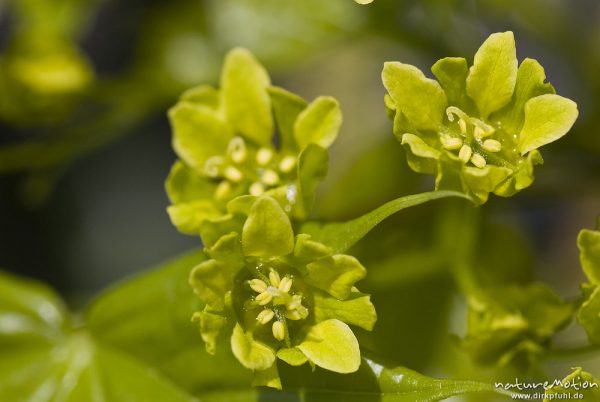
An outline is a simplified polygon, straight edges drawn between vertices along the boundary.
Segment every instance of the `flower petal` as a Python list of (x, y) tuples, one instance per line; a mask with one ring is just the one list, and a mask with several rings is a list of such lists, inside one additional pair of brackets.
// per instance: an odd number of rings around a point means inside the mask
[(294, 247), (294, 237), (291, 223), (288, 217), (277, 202), (271, 197), (264, 196), (257, 199), (250, 211), (250, 214), (243, 227), (242, 234), (242, 242), (244, 254), (248, 256), (267, 257), (281, 256), (286, 255), (292, 252)]
[(375, 308), (370, 299), (370, 295), (364, 294), (353, 288), (348, 298), (344, 300), (339, 300), (323, 292), (317, 291), (314, 292), (314, 310), (315, 320), (318, 322), (330, 319), (337, 319), (349, 324), (358, 326), (367, 330), (372, 330), (377, 320), (377, 316)]
[(273, 129), (273, 120), (271, 112), (271, 104), (267, 89), (270, 85), (270, 79), (265, 69), (256, 60), (247, 49), (237, 48), (230, 51), (226, 57), (221, 78), (221, 87), (226, 118), (232, 125), (236, 132), (240, 133), (260, 145), (270, 145), (272, 141)]
[(280, 147), (282, 149), (296, 151), (298, 150), (294, 136), (294, 124), (299, 115), (307, 106), (307, 102), (299, 96), (279, 87), (272, 87), (269, 88), (270, 95), (278, 131), (279, 135)]
[(341, 300), (346, 299), (350, 294), (352, 288), (356, 282), (362, 279), (366, 276), (366, 270), (357, 259), (351, 256), (338, 254), (333, 256), (320, 259), (307, 265), (308, 275), (306, 279), (308, 283), (320, 289)]
[(402, 137), (401, 144), (407, 149), (407, 161), (410, 167), (415, 171), (420, 173), (433, 174), (437, 173), (437, 161), (440, 156), (440, 152), (426, 144), (421, 138), (413, 134), (404, 134)]
[(179, 231), (186, 234), (195, 235), (200, 235), (201, 227), (206, 220), (219, 217), (222, 213), (216, 206), (212, 200), (202, 199), (193, 201), (180, 203), (168, 207), (167, 212), (174, 226), (176, 226)]
[(546, 94), (538, 96), (527, 101), (525, 105), (525, 119), (522, 131), (519, 135), (518, 148), (519, 152), (523, 155), (542, 146), (557, 140), (568, 132), (576, 120), (578, 116), (577, 104), (569, 99), (553, 94)]
[(506, 105), (511, 100), (515, 87), (518, 65), (514, 36), (511, 31), (501, 33), (494, 33), (488, 37), (475, 54), (474, 63), (470, 70), (466, 83), (467, 94), (474, 100), (482, 118), (487, 119), (490, 114)]
[(501, 122), (503, 130), (510, 135), (520, 132), (523, 126), (525, 115), (525, 105), (528, 100), (537, 96), (550, 93), (556, 93), (551, 84), (545, 83), (546, 77), (544, 69), (535, 59), (526, 58), (520, 65), (518, 70), (514, 95), (510, 103), (503, 109), (493, 116), (493, 120), (497, 119)]
[(216, 345), (218, 336), (223, 328), (227, 323), (227, 319), (228, 318), (217, 312), (212, 311), (208, 308), (205, 308), (204, 311), (194, 313), (192, 317), (192, 321), (198, 321), (200, 324), (200, 330), (201, 336), (205, 344), (206, 351), (213, 356), (216, 352)]
[(432, 67), (431, 70), (441, 85), (448, 99), (449, 104), (457, 106), (461, 109), (466, 111), (470, 109), (468, 106), (472, 103), (466, 93), (466, 80), (469, 71), (466, 59), (458, 57), (447, 57), (437, 61)]
[(207, 108), (187, 102), (181, 102), (169, 110), (169, 116), (173, 131), (173, 148), (179, 157), (199, 174), (203, 174), (206, 160), (212, 156), (223, 155), (231, 138), (233, 138), (233, 132), (227, 124)]
[(248, 331), (244, 331), (242, 327), (238, 324), (236, 324), (231, 337), (231, 345), (233, 354), (244, 367), (254, 370), (266, 370), (271, 368), (275, 362), (276, 358), (275, 351), (266, 345), (253, 339), (252, 333)]
[(303, 149), (312, 143), (319, 145), (324, 148), (328, 148), (336, 139), (342, 123), (342, 113), (339, 104), (334, 98), (326, 96), (322, 96), (317, 98), (312, 102), (299, 114), (294, 126), (294, 137), (299, 149)]
[(425, 77), (422, 71), (411, 65), (405, 64), (398, 62), (386, 62), (382, 74), (383, 84), (389, 93), (395, 104), (397, 113), (403, 112), (407, 119), (418, 129), (426, 129), (437, 130), (442, 123), (444, 114), (447, 104), (447, 99), (443, 90), (437, 81)]
[(203, 262), (195, 267), (190, 274), (189, 282), (196, 294), (214, 310), (223, 310), (225, 295), (233, 288), (233, 273), (231, 268), (225, 263), (211, 259)]
[(351, 329), (344, 323), (338, 320), (330, 319), (319, 323), (311, 327), (303, 341), (297, 346), (311, 362), (325, 369), (340, 373), (351, 373), (357, 371), (361, 363), (359, 345), (357, 340)]

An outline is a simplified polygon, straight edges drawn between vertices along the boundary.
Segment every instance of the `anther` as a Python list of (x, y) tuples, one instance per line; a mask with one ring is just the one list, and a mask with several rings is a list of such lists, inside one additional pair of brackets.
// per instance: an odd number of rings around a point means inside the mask
[(274, 316), (274, 311), (270, 309), (264, 309), (258, 314), (256, 319), (259, 323), (264, 325), (272, 320)]
[(482, 147), (485, 150), (489, 152), (498, 152), (502, 149), (502, 145), (499, 141), (491, 139), (488, 139), (483, 142)]
[(285, 336), (285, 328), (282, 322), (280, 321), (275, 321), (272, 325), (272, 331), (273, 335), (276, 339), (280, 341), (284, 340)]
[(262, 183), (258, 182), (255, 182), (250, 185), (249, 190), (250, 195), (257, 196), (259, 196), (263, 194), (265, 190), (264, 186)]
[(273, 152), (271, 149), (267, 148), (260, 148), (257, 153), (256, 156), (256, 160), (259, 165), (264, 166), (268, 164), (271, 160), (273, 156)]
[(248, 282), (252, 290), (253, 290), (258, 293), (262, 293), (266, 291), (268, 286), (265, 282), (259, 279), (253, 279)]
[(227, 151), (230, 156), (231, 160), (235, 163), (239, 164), (244, 162), (247, 156), (247, 152), (244, 140), (240, 137), (235, 137), (229, 142)]
[(292, 286), (293, 282), (291, 278), (287, 276), (285, 276), (281, 281), (278, 287), (280, 291), (285, 293), (289, 292)]
[(296, 158), (293, 156), (286, 156), (280, 161), (279, 166), (279, 170), (284, 173), (288, 173), (292, 171), (296, 164)]
[(224, 176), (229, 180), (233, 182), (238, 182), (242, 180), (243, 176), (242, 172), (233, 166), (229, 166), (225, 169), (224, 174)]
[(284, 314), (285, 317), (291, 320), (297, 321), (298, 320), (302, 319), (302, 317), (299, 311), (298, 310), (294, 310), (292, 311), (286, 311)]
[(271, 301), (273, 297), (269, 292), (266, 291), (261, 293), (255, 297), (255, 301), (260, 305), (265, 305), (271, 302)]
[(461, 117), (458, 122), (461, 132), (461, 133), (466, 134), (467, 130), (467, 126), (465, 120), (464, 121)]
[(205, 174), (210, 177), (218, 177), (220, 169), (224, 162), (224, 161), (223, 157), (218, 156), (209, 157), (206, 161), (203, 169)]
[(279, 287), (280, 283), (281, 280), (279, 275), (276, 271), (272, 270), (269, 273), (269, 278), (271, 285), (275, 287)]
[(481, 168), (485, 167), (487, 163), (486, 162), (485, 158), (479, 154), (475, 153), (474, 153), (471, 158), (470, 160), (476, 167)]
[(468, 145), (464, 144), (461, 148), (458, 156), (460, 160), (464, 163), (466, 163), (470, 160), (472, 153), (472, 148)]
[(448, 149), (449, 150), (455, 150), (460, 148), (463, 144), (463, 140), (459, 138), (452, 137), (443, 135), (445, 136), (440, 137), (440, 140), (444, 148)]
[(481, 127), (475, 126), (473, 135), (474, 133), (475, 138), (480, 139), (484, 137), (485, 137), (486, 133)]
[(227, 181), (221, 181), (217, 187), (215, 193), (215, 197), (218, 199), (223, 199), (225, 198), (231, 193), (232, 189), (231, 184)]
[(267, 170), (265, 171), (264, 171), (261, 177), (261, 180), (265, 185), (270, 186), (276, 185), (279, 181), (279, 177), (275, 171), (271, 170)]

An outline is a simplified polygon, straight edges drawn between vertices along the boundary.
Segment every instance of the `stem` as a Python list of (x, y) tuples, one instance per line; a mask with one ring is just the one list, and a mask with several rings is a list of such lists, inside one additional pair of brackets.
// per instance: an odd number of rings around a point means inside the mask
[(563, 347), (549, 350), (545, 355), (544, 358), (552, 360), (567, 359), (574, 358), (583, 355), (591, 354), (592, 353), (596, 353), (600, 351), (600, 345), (590, 344), (586, 344), (588, 345), (583, 345)]

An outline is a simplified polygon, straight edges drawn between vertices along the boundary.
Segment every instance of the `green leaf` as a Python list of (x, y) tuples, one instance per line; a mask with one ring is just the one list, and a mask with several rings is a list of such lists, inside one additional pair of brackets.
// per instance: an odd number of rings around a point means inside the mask
[(440, 152), (426, 144), (421, 138), (413, 134), (402, 134), (401, 144), (407, 149), (407, 161), (410, 167), (415, 171), (419, 173), (434, 174), (437, 172), (437, 161), (440, 156)]
[(331, 248), (328, 247), (320, 243), (311, 240), (311, 236), (306, 234), (300, 234), (296, 236), (294, 252), (294, 256), (298, 258), (303, 261), (312, 261), (316, 259), (324, 257), (331, 254)]
[(545, 393), (546, 397), (543, 402), (549, 402), (555, 400), (575, 400), (596, 401), (600, 400), (600, 388), (598, 385), (600, 382), (591, 374), (585, 371), (580, 367), (574, 367), (572, 373), (565, 377), (561, 382), (562, 385), (552, 385)]
[(279, 367), (285, 390), (300, 390), (307, 401), (331, 401), (336, 400), (352, 402), (432, 402), (441, 401), (454, 396), (469, 394), (491, 394), (510, 395), (510, 393), (496, 388), (491, 384), (479, 382), (449, 379), (439, 379), (427, 377), (405, 367), (397, 367), (382, 363), (380, 359), (363, 356), (359, 370), (355, 373), (345, 374), (339, 374), (322, 370), (318, 368), (313, 372), (305, 367), (295, 368)]
[(512, 134), (520, 132), (525, 118), (525, 104), (530, 99), (545, 94), (551, 94), (555, 92), (551, 84), (545, 83), (546, 77), (544, 69), (535, 59), (526, 58), (521, 64), (518, 69), (514, 94), (510, 103), (502, 110), (498, 112), (498, 116), (494, 115), (493, 118), (501, 121), (503, 130), (508, 133)]
[(355, 325), (370, 331), (372, 330), (377, 320), (377, 316), (375, 308), (370, 299), (369, 295), (361, 293), (354, 287), (349, 296), (343, 300), (339, 300), (323, 292), (314, 292), (314, 310), (315, 320), (318, 322), (330, 319), (337, 319), (351, 325)]
[(294, 125), (299, 115), (307, 106), (307, 102), (300, 97), (282, 88), (271, 86), (269, 91), (279, 135), (280, 144), (282, 149), (287, 150), (292, 150), (297, 151), (298, 149), (294, 135)]
[(221, 86), (224, 108), (226, 117), (236, 132), (240, 133), (257, 144), (266, 146), (271, 144), (273, 132), (273, 123), (270, 98), (267, 90), (270, 86), (270, 79), (265, 69), (259, 64), (248, 50), (240, 48), (236, 48), (227, 53), (221, 79)]
[(70, 323), (66, 315), (64, 304), (54, 291), (42, 284), (34, 281), (22, 279), (4, 272), (0, 271), (0, 343), (4, 336), (16, 336), (16, 340), (25, 335), (42, 337), (44, 339), (51, 340), (61, 336), (64, 329)]
[(441, 85), (448, 99), (448, 103), (459, 107), (463, 110), (467, 101), (466, 96), (466, 81), (469, 71), (466, 59), (458, 57), (447, 57), (437, 61), (432, 67), (431, 70)]
[(578, 238), (578, 245), (580, 252), (580, 261), (584, 272), (589, 280), (593, 284), (600, 285), (600, 231), (587, 230), (585, 229), (580, 231)]
[(487, 119), (490, 114), (506, 105), (511, 99), (515, 88), (518, 66), (514, 36), (511, 31), (501, 33), (495, 33), (490, 35), (475, 54), (474, 63), (470, 70), (466, 83), (467, 94), (474, 100), (482, 118)]
[(237, 362), (226, 343), (217, 349), (216, 357), (209, 355), (204, 349), (196, 326), (190, 321), (194, 312), (202, 310), (203, 306), (198, 298), (191, 290), (188, 280), (191, 268), (207, 259), (202, 251), (196, 251), (184, 255), (111, 288), (96, 298), (86, 310), (84, 318), (89, 331), (98, 341), (134, 358), (178, 386), (195, 394), (201, 394), (248, 386), (252, 376)]
[(294, 137), (299, 149), (303, 149), (312, 143), (319, 145), (324, 148), (328, 148), (336, 139), (342, 123), (342, 113), (339, 104), (333, 97), (322, 96), (317, 98), (306, 107), (298, 116), (294, 126)]
[(257, 199), (251, 209), (250, 214), (244, 225), (242, 233), (242, 243), (245, 255), (249, 256), (268, 257), (281, 256), (286, 255), (292, 252), (294, 248), (294, 233), (289, 219), (276, 201), (270, 197), (265, 196)]
[(316, 287), (323, 290), (339, 300), (344, 300), (349, 296), (352, 288), (356, 282), (362, 279), (366, 276), (366, 270), (355, 257), (345, 255), (334, 255), (334, 256), (322, 258), (311, 263), (306, 266), (308, 273), (306, 281)]
[(204, 173), (204, 165), (208, 158), (224, 154), (228, 144), (234, 134), (230, 127), (213, 112), (207, 108), (186, 102), (181, 102), (169, 110), (169, 116), (173, 131), (173, 149), (185, 164), (201, 175)]
[(530, 151), (557, 140), (567, 133), (574, 123), (578, 116), (578, 112), (576, 103), (566, 98), (552, 94), (546, 94), (530, 99), (525, 105), (525, 117), (523, 129), (519, 135), (519, 139), (518, 146), (519, 152), (523, 155)]
[(297, 346), (311, 362), (319, 366), (328, 370), (340, 373), (351, 373), (357, 371), (360, 365), (360, 352), (358, 342), (351, 329), (344, 323), (338, 320), (333, 319), (318, 323), (310, 328), (303, 341)]
[(272, 367), (276, 359), (275, 351), (266, 345), (253, 339), (252, 333), (248, 331), (244, 331), (242, 327), (238, 324), (236, 324), (231, 337), (231, 347), (234, 355), (244, 367), (254, 370), (266, 370)]
[(443, 198), (454, 197), (469, 199), (466, 195), (453, 191), (436, 191), (402, 197), (389, 202), (358, 218), (345, 222), (321, 224), (314, 222), (308, 222), (302, 225), (300, 232), (311, 235), (313, 240), (324, 244), (332, 248), (332, 253), (342, 253), (347, 250), (364, 236), (378, 224), (390, 216), (404, 209), (430, 201)]
[(447, 99), (443, 90), (437, 81), (425, 77), (421, 70), (411, 65), (405, 64), (398, 62), (386, 62), (382, 74), (383, 83), (393, 100), (397, 108), (397, 113), (402, 112), (411, 123), (418, 129), (426, 129), (437, 130), (442, 123), (447, 103)]

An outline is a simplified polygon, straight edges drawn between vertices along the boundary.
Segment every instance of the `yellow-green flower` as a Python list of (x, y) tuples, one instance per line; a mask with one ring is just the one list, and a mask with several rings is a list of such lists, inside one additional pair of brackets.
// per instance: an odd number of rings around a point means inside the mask
[(190, 282), (198, 296), (206, 303), (205, 309), (193, 317), (200, 322), (201, 334), (209, 353), (215, 353), (217, 339), (224, 334), (231, 334), (230, 342), (233, 353), (242, 364), (256, 373), (255, 384), (281, 388), (276, 361), (280, 359), (291, 365), (311, 364), (336, 372), (347, 373), (356, 371), (360, 364), (360, 352), (357, 340), (348, 324), (371, 330), (376, 320), (376, 313), (368, 295), (361, 293), (353, 286), (366, 275), (366, 269), (352, 256), (333, 253), (329, 247), (314, 241), (306, 234), (294, 235), (290, 219), (278, 202), (270, 196), (257, 197), (249, 196), (236, 198), (228, 204), (228, 214), (219, 220), (211, 223), (212, 234), (203, 237), (210, 259), (195, 267), (190, 276)]
[(280, 88), (271, 86), (268, 74), (246, 49), (234, 49), (226, 57), (221, 78), (220, 91), (204, 85), (187, 91), (169, 113), (173, 129), (173, 147), (180, 159), (175, 164), (167, 181), (167, 191), (172, 203), (168, 212), (174, 224), (184, 233), (199, 234), (204, 220), (220, 218), (226, 211), (227, 202), (241, 195), (259, 196), (265, 194), (275, 198), (293, 219), (305, 219), (312, 205), (315, 186), (326, 175), (328, 158), (326, 148), (330, 146), (337, 136), (342, 118), (338, 102), (330, 97), (319, 97), (309, 104), (299, 97)]

